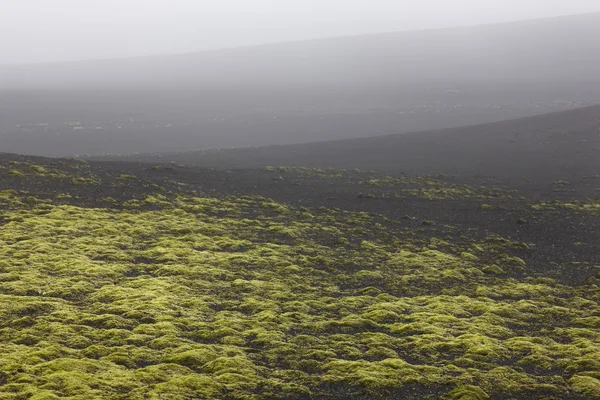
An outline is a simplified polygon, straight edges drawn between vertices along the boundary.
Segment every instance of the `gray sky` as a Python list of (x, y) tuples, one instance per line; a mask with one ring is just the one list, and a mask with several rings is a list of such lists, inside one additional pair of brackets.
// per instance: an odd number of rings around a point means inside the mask
[(320, 0), (45, 0), (0, 0), (0, 64), (13, 64), (133, 56), (155, 54), (188, 52), (200, 50), (343, 35), (419, 29), (498, 22), (579, 13), (600, 10), (599, 0)]

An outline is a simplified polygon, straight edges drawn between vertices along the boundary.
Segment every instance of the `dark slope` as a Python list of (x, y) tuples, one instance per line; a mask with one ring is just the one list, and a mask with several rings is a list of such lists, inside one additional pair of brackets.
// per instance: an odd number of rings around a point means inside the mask
[(87, 154), (116, 154), (198, 150), (213, 148), (248, 147), (304, 143), (442, 129), (504, 120), (585, 106), (600, 103), (600, 91), (593, 85), (576, 86), (555, 84), (531, 86), (490, 84), (463, 86), (460, 93), (446, 91), (447, 85), (434, 88), (427, 86), (406, 90), (395, 87), (314, 87), (246, 90), (242, 88), (198, 90), (63, 91), (0, 91), (0, 151), (56, 157), (68, 157)]
[(283, 165), (290, 166), (374, 169), (384, 171), (401, 171), (409, 173), (456, 173), (464, 175), (481, 175), (510, 177), (547, 178), (594, 175), (600, 172), (600, 105), (567, 111), (495, 123), (453, 129), (376, 137), (295, 145), (193, 152), (154, 154), (144, 154), (109, 158), (153, 162), (172, 162), (209, 167), (230, 168), (240, 168)]
[(0, 88), (76, 88), (171, 87), (246, 85), (253, 87), (304, 84), (335, 84), (349, 85), (372, 84), (458, 84), (472, 82), (597, 82), (600, 61), (600, 13), (589, 14), (502, 24), (435, 30), (356, 36), (176, 55), (25, 66), (6, 66), (0, 68)]
[(422, 131), (498, 121), (600, 103), (600, 40), (600, 13), (559, 18), (484, 26), (348, 37), (179, 55), (28, 66), (0, 66), (0, 151), (51, 156), (72, 156), (76, 154), (113, 154), (292, 144)]
[(509, 119), (600, 103), (600, 40), (600, 13), (578, 16), (496, 25), (339, 38), (181, 55), (47, 65), (0, 67), (0, 151), (51, 156), (72, 156), (76, 154), (112, 154), (292, 144), (403, 133), (455, 127)]

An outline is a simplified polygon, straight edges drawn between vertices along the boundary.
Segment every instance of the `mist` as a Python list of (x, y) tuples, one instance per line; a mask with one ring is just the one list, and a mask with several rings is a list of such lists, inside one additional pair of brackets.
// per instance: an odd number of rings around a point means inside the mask
[(293, 1), (259, 0), (250, 1), (230, 0), (211, 2), (188, 0), (162, 0), (144, 1), (140, 0), (89, 2), (70, 0), (22, 0), (2, 2), (0, 16), (0, 35), (3, 39), (0, 64), (22, 64), (182, 53), (213, 49), (339, 36), (484, 24), (600, 11), (598, 3), (592, 0), (578, 0), (566, 2), (561, 0), (509, 0), (501, 2), (494, 0), (471, 0), (451, 1), (439, 0), (407, 1), (381, 0), (375, 1), (359, 0)]
[(566, 14), (586, 12), (598, 6), (589, 1), (511, 2), (480, 1), (372, 2), (361, 1), (295, 2), (228, 2), (210, 5), (187, 1), (143, 3), (111, 1), (88, 5), (62, 0), (55, 2), (27, 1), (6, 5), (0, 17), (2, 37), (11, 37), (0, 57), (0, 150), (50, 156), (113, 154), (289, 144), (384, 135), (464, 126), (586, 106), (599, 102), (600, 38), (600, 13)]

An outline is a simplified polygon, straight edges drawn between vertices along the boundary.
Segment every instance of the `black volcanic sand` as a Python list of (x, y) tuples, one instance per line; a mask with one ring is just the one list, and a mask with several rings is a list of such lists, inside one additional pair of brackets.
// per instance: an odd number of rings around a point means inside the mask
[[(527, 263), (526, 275), (548, 277), (570, 284), (580, 284), (598, 274), (597, 266), (600, 262), (600, 209), (584, 209), (585, 204), (598, 205), (600, 176), (588, 176), (577, 180), (542, 183), (521, 179), (445, 176), (419, 178), (395, 175), (395, 181), (385, 175), (372, 172), (296, 169), (288, 168), (229, 170), (206, 169), (173, 164), (160, 165), (119, 162), (91, 162), (2, 154), (0, 162), (0, 190), (12, 189), (30, 193), (39, 198), (52, 198), (53, 202), (95, 207), (122, 207), (123, 203), (132, 199), (142, 199), (149, 194), (173, 192), (213, 197), (259, 195), (282, 202), (315, 210), (322, 207), (364, 212), (381, 215), (383, 223), (402, 233), (409, 231), (423, 237), (480, 238), (495, 234), (524, 245), (514, 253)], [(42, 166), (48, 170), (67, 171), (68, 176), (60, 178), (28, 173), (24, 176), (13, 176), (10, 171), (30, 164)]]
[(600, 172), (600, 105), (566, 111), (487, 124), (433, 131), (294, 145), (212, 150), (191, 152), (105, 156), (101, 159), (163, 163), (170, 162), (206, 167), (239, 169), (281, 165), (301, 167), (336, 168), (356, 168), (379, 171), (384, 173), (435, 174), (443, 173), (464, 176), (484, 175), (511, 179), (529, 179), (533, 185), (540, 183), (547, 184), (559, 179), (580, 179)]

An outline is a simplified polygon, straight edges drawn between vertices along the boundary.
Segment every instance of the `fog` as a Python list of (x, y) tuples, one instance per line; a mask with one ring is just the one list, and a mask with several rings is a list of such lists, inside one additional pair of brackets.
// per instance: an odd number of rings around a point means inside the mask
[(599, 11), (600, 6), (596, 0), (454, 0), (422, 0), (418, 1), (374, 0), (231, 0), (209, 1), (187, 0), (106, 0), (97, 2), (73, 0), (1, 0), (0, 5), (0, 64), (17, 64), (179, 53), (203, 50), (325, 37), (491, 23)]
[(497, 24), (442, 29), (354, 36), (182, 54), (21, 66), (0, 66), (0, 89), (106, 89), (143, 88), (192, 89), (217, 88), (258, 89), (277, 88), (286, 90), (293, 87), (318, 86), (353, 87), (366, 85), (373, 91), (392, 85), (419, 87), (437, 86), (452, 90), (458, 85), (473, 83), (505, 83), (510, 82), (559, 84), (563, 82), (597, 82), (600, 59), (600, 12), (583, 15)]
[(110, 1), (88, 5), (62, 0), (51, 2), (25, 0), (4, 5), (0, 18), (0, 37), (5, 39), (0, 67), (0, 151), (56, 156), (92, 154), (176, 151), (198, 149), (300, 143), (411, 132), (491, 122), (600, 103), (600, 12), (545, 18), (540, 18), (594, 9), (595, 2), (532, 1), (510, 2), (481, 1), (366, 2), (356, 1), (300, 2), (219, 2), (219, 6), (203, 2), (122, 2)]

